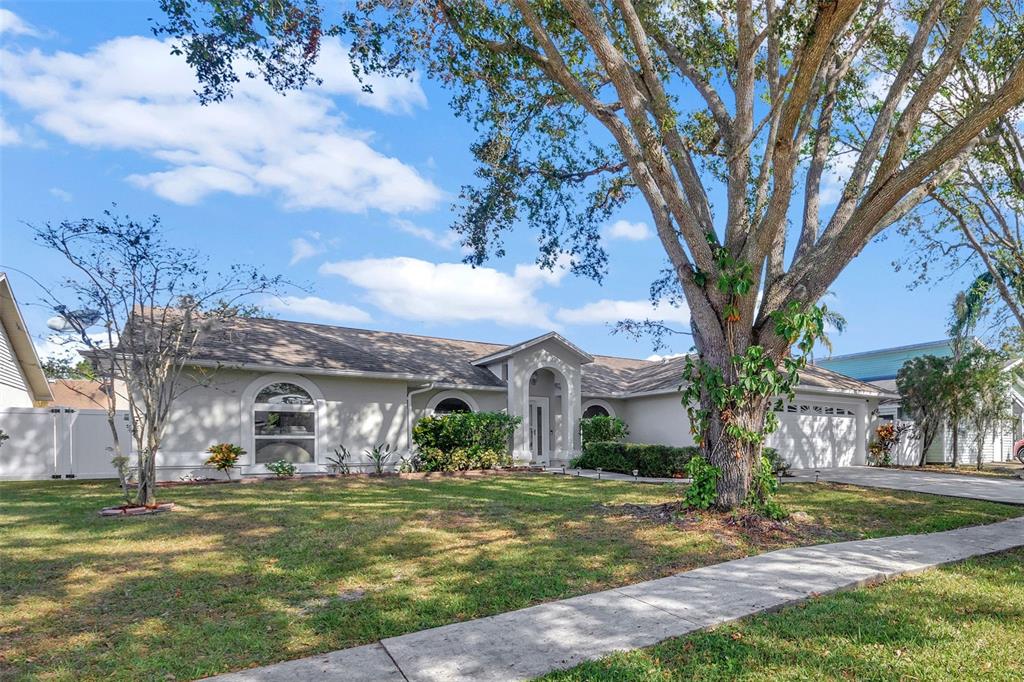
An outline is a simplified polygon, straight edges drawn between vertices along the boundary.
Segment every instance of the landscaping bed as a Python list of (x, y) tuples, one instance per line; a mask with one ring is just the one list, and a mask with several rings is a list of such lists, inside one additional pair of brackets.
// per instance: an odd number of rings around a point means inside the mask
[(742, 526), (660, 523), (630, 514), (628, 505), (650, 507), (678, 502), (679, 485), (647, 485), (572, 477), (474, 473), (425, 479), (344, 477), (276, 481), (274, 485), (179, 486), (172, 491), (177, 512), (112, 523), (95, 515), (98, 509), (118, 503), (118, 490), (108, 481), (0, 482), (0, 678), (59, 680), (191, 679), (372, 642), (387, 637), (658, 577), (777, 548), (823, 541), (818, 532), (840, 539), (935, 531), (1023, 515), (1024, 508), (960, 499), (823, 484), (788, 484), (777, 495), (787, 509), (805, 514), (815, 536)]
[(887, 467), (901, 470), (917, 472), (950, 474), (951, 475), (961, 475), (1019, 479), (1024, 478), (1024, 466), (1016, 462), (986, 463), (980, 471), (973, 465), (961, 465), (955, 468), (948, 465), (930, 464), (922, 467), (914, 466), (899, 466)]

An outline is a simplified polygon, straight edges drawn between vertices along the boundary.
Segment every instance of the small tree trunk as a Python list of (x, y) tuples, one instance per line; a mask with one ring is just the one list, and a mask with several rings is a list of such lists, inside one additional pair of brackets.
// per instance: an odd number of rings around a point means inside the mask
[(951, 464), (952, 468), (956, 468), (958, 464), (959, 446), (959, 420), (955, 417), (951, 420), (952, 428), (952, 447), (953, 451), (952, 456), (952, 462)]
[(139, 460), (138, 473), (139, 478), (135, 504), (149, 506), (156, 504), (155, 487), (155, 453), (148, 450), (139, 451)]
[(977, 451), (976, 470), (981, 471), (983, 467), (983, 459), (984, 443), (986, 432), (986, 430), (983, 426), (979, 425), (977, 429)]

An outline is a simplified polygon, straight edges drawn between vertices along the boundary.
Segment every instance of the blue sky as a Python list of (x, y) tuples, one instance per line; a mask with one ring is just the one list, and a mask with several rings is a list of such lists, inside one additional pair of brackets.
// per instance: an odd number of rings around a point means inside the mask
[[(610, 334), (610, 323), (622, 317), (669, 316), (677, 327), (685, 326), (685, 310), (651, 312), (646, 293), (664, 260), (644, 203), (632, 202), (605, 229), (611, 269), (603, 285), (562, 273), (541, 272), (534, 265), (536, 240), (524, 227), (508, 240), (507, 256), (475, 271), (460, 263), (462, 255), (449, 230), (451, 205), (462, 185), (472, 180), (471, 129), (449, 111), (446, 92), (427, 81), (381, 83), (370, 97), (353, 84), (340, 44), (327, 46), (321, 65), (324, 87), (282, 98), (258, 83), (244, 83), (234, 101), (202, 108), (190, 94), (194, 81), (187, 67), (150, 34), (148, 19), (160, 11), (152, 2), (5, 2), (0, 15), (2, 125), (0, 129), (0, 265), (33, 273), (41, 282), (56, 282), (64, 271), (60, 261), (33, 243), (27, 224), (97, 216), (114, 202), (120, 211), (135, 216), (160, 215), (174, 243), (201, 248), (217, 262), (248, 262), (308, 285), (311, 291), (267, 303), (280, 318), (502, 342), (521, 341), (554, 328), (591, 352), (646, 358), (652, 344)], [(950, 300), (965, 278), (955, 276), (927, 289), (907, 290), (911, 274), (894, 272), (890, 263), (905, 245), (894, 232), (882, 242), (869, 245), (834, 285), (829, 305), (848, 317), (849, 329), (833, 337), (834, 353), (844, 353), (943, 338)], [(32, 304), (39, 299), (34, 283), (13, 270), (9, 274), (31, 330), (45, 349), (46, 310)], [(679, 337), (671, 351), (689, 350), (688, 337)]]

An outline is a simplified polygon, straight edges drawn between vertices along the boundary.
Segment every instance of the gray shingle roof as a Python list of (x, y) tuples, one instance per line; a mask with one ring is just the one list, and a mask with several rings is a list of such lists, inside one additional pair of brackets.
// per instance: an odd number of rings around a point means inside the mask
[[(475, 366), (474, 361), (507, 349), (507, 345), (305, 323), (263, 318), (237, 318), (201, 338), (195, 357), (197, 361), (214, 362), (230, 365), (252, 365), (284, 368), (330, 370), (341, 372), (367, 372), (407, 375), (452, 385), (502, 387), (506, 383), (486, 368)], [(589, 396), (606, 396), (674, 390), (679, 386), (685, 359), (681, 357), (657, 362), (607, 356), (594, 356), (593, 362), (582, 365), (582, 393)], [(801, 373), (801, 386), (864, 393), (880, 393), (876, 387), (812, 365)]]

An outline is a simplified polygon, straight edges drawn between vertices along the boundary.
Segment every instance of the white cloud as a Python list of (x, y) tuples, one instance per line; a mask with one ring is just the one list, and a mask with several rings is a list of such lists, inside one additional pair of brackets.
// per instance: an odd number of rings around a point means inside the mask
[(649, 355), (645, 360), (653, 362), (659, 362), (673, 359), (685, 356), (687, 353), (671, 353), (666, 355), (655, 354)]
[(61, 188), (57, 187), (52, 187), (49, 189), (49, 193), (56, 198), (64, 202), (69, 202), (73, 200), (73, 195), (69, 192)]
[(296, 297), (291, 295), (278, 298), (269, 298), (262, 302), (263, 307), (274, 312), (312, 317), (318, 319), (332, 322), (363, 323), (371, 320), (371, 316), (365, 311), (357, 307), (348, 304), (333, 302), (316, 296)]
[(400, 218), (392, 218), (391, 223), (395, 228), (404, 233), (429, 242), (445, 250), (451, 250), (457, 246), (459, 242), (459, 235), (450, 229), (440, 233), (434, 231), (428, 228), (422, 227), (408, 220)]
[(364, 290), (368, 300), (380, 309), (401, 318), (439, 322), (474, 321), (491, 321), (503, 324), (553, 329), (558, 326), (549, 318), (549, 307), (535, 296), (542, 287), (558, 285), (567, 271), (560, 267), (553, 271), (545, 271), (535, 265), (517, 265), (512, 274), (485, 267), (474, 267), (461, 263), (436, 263), (408, 257), (397, 257), (325, 263), (319, 270), (321, 275), (338, 275)]
[(23, 142), (23, 138), (18, 129), (11, 125), (2, 117), (0, 117), (0, 146), (16, 145)]
[(631, 223), (625, 220), (618, 220), (607, 228), (604, 233), (607, 239), (623, 239), (631, 241), (641, 241), (650, 238), (652, 233), (646, 223), (640, 222)]
[(182, 58), (169, 55), (170, 43), (138, 36), (112, 39), (85, 53), (0, 50), (0, 90), (23, 108), (34, 113), (37, 125), (73, 144), (94, 148), (134, 151), (164, 166), (160, 170), (130, 174), (127, 180), (175, 203), (194, 204), (215, 193), (276, 195), (287, 209), (327, 208), (351, 213), (375, 209), (390, 213), (433, 208), (442, 195), (441, 190), (409, 166), (372, 148), (372, 133), (349, 129), (331, 97), (338, 95), (354, 97), (357, 102), (385, 111), (405, 111), (426, 101), (416, 81), (377, 81), (375, 94), (363, 93), (349, 75), (343, 48), (338, 40), (324, 43), (323, 62), (331, 64), (333, 77), (323, 85), (282, 97), (262, 82), (243, 78), (231, 100), (203, 107), (195, 99), (196, 78)]
[(323, 252), (324, 248), (319, 244), (314, 244), (305, 238), (300, 237), (291, 240), (290, 243), (292, 254), (288, 265), (293, 266), (301, 261), (315, 256)]
[(682, 325), (689, 324), (690, 318), (688, 309), (675, 307), (666, 302), (662, 302), (655, 306), (648, 300), (619, 300), (604, 299), (576, 308), (562, 308), (557, 311), (556, 318), (563, 323), (584, 325), (614, 323), (624, 319), (649, 320), (661, 320)]
[(7, 34), (14, 35), (39, 36), (40, 34), (38, 30), (23, 20), (10, 10), (0, 8), (0, 35)]

